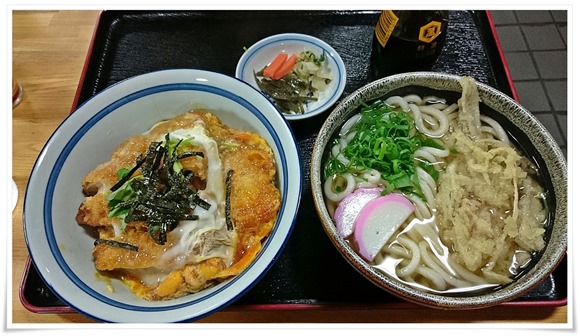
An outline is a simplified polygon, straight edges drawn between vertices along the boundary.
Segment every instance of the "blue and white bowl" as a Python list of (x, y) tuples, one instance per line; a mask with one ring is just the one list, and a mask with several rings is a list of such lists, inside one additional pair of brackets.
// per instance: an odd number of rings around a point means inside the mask
[[(287, 121), (265, 97), (245, 83), (227, 76), (206, 71), (178, 69), (155, 72), (134, 77), (110, 87), (88, 101), (66, 119), (57, 129), (44, 147), (35, 164), (27, 188), (24, 203), (24, 227), (26, 242), (32, 259), (44, 281), (65, 304), (98, 321), (144, 323), (190, 321), (206, 316), (232, 303), (257, 283), (273, 264), (284, 246), (293, 228), (301, 194), (301, 171), (296, 142)], [(92, 253), (94, 239), (75, 219), (78, 207), (83, 200), (81, 182), (85, 175), (99, 164), (108, 161), (115, 148), (129, 136), (145, 132), (157, 122), (186, 112), (194, 108), (208, 108), (228, 126), (258, 132), (273, 149), (278, 173), (276, 182), (281, 192), (282, 202), (278, 218), (273, 230), (256, 259), (239, 275), (216, 286), (191, 295), (168, 301), (148, 302), (137, 297), (120, 281), (100, 278), (95, 268)]]
[(332, 46), (317, 38), (308, 35), (295, 33), (287, 33), (270, 36), (259, 41), (246, 50), (238, 62), (235, 74), (236, 77), (252, 85), (256, 90), (260, 90), (255, 81), (254, 73), (260, 70), (270, 63), (279, 53), (284, 52), (288, 54), (299, 53), (306, 50), (310, 50), (317, 55), (324, 53), (327, 58), (327, 64), (330, 71), (334, 78), (325, 90), (320, 93), (319, 99), (315, 102), (307, 103), (304, 114), (295, 114), (283, 113), (287, 120), (299, 120), (318, 115), (330, 109), (341, 97), (346, 84), (346, 71), (344, 63), (340, 56)]

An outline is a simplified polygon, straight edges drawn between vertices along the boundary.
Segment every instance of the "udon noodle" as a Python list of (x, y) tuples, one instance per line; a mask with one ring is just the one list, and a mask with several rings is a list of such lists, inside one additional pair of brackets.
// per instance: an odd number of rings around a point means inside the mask
[[(384, 101), (393, 111), (406, 113), (412, 120), (412, 133), (418, 132), (431, 141), (414, 149), (415, 188), (394, 188), (379, 170), (354, 164), (346, 148), (358, 136), (356, 126), (361, 118), (360, 112), (345, 122), (332, 146), (327, 166), (332, 161), (347, 168), (339, 173), (325, 173), (324, 191), (328, 208), (332, 216), (342, 200), (359, 188), (377, 187), (384, 188), (383, 194), (392, 192), (404, 195), (414, 206), (414, 212), (382, 248), (371, 264), (413, 286), (435, 292), (464, 292), (496, 287), (509, 283), (530, 263), (534, 255), (544, 248), (544, 227), (546, 220), (543, 191), (536, 179), (537, 169), (511, 142), (507, 133), (496, 120), (480, 114), (477, 88), (472, 78), (464, 77), (459, 80), (463, 88), (462, 97), (448, 105), (443, 97), (411, 95), (387, 97)], [(357, 249), (352, 236), (347, 236), (347, 240)]]

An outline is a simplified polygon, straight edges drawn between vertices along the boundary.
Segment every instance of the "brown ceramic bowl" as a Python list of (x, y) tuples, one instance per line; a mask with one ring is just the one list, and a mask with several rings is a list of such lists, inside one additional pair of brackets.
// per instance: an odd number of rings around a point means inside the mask
[(537, 286), (553, 271), (565, 255), (567, 248), (567, 168), (566, 161), (558, 145), (543, 125), (524, 108), (506, 95), (484, 84), (476, 83), (481, 100), (480, 112), (496, 119), (519, 145), (520, 149), (537, 163), (542, 181), (547, 193), (548, 221), (545, 237), (546, 244), (545, 248), (515, 281), (490, 291), (464, 295), (440, 294), (421, 290), (404, 283), (372, 266), (361, 257), (339, 233), (326, 205), (323, 193), (323, 174), (324, 164), (329, 154), (329, 143), (335, 138), (344, 122), (356, 112), (361, 103), (396, 94), (416, 93), (423, 96), (433, 94), (455, 101), (462, 95), (458, 76), (438, 73), (418, 72), (395, 75), (375, 81), (357, 90), (341, 101), (331, 113), (323, 125), (314, 145), (311, 166), (311, 186), (316, 208), (324, 229), (331, 241), (346, 260), (353, 267), (364, 277), (377, 286), (405, 300), (429, 307), (444, 309), (471, 309), (488, 307), (515, 299)]

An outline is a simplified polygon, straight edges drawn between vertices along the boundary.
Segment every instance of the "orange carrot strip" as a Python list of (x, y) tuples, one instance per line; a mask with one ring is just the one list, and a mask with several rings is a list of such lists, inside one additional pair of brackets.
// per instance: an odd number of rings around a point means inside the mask
[(296, 54), (292, 54), (279, 68), (274, 74), (272, 77), (273, 79), (277, 80), (283, 77), (292, 71), (294, 67), (297, 62), (297, 58)]
[(276, 58), (264, 69), (263, 74), (263, 76), (272, 78), (277, 70), (284, 64), (288, 57), (289, 56), (285, 53), (281, 53), (276, 56)]

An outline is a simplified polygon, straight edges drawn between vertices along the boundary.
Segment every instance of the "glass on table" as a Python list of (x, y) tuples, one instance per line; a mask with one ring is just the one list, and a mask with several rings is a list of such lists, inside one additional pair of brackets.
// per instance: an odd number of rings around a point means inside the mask
[(19, 194), (18, 187), (13, 178), (12, 180), (12, 211), (14, 211), (18, 202), (18, 198)]
[(21, 101), (23, 97), (24, 93), (23, 89), (19, 82), (13, 77), (12, 80), (12, 102), (13, 108), (17, 106)]
[[(24, 92), (22, 87), (18, 81), (13, 77), (12, 80), (12, 102), (13, 108), (17, 106), (22, 100)], [(13, 212), (16, 207), (18, 200), (18, 188), (13, 178), (12, 180), (12, 208)]]

